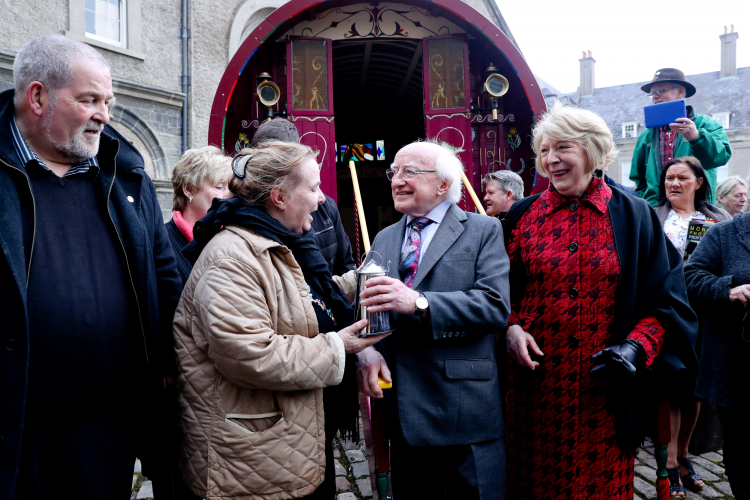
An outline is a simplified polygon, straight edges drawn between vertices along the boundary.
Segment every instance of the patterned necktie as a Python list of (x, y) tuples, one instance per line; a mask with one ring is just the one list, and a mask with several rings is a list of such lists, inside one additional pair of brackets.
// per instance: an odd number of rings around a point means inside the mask
[(423, 229), (433, 221), (425, 217), (421, 217), (411, 221), (408, 239), (401, 253), (401, 261), (399, 267), (399, 274), (404, 283), (407, 287), (411, 287), (418, 268), (422, 239), (421, 233)]

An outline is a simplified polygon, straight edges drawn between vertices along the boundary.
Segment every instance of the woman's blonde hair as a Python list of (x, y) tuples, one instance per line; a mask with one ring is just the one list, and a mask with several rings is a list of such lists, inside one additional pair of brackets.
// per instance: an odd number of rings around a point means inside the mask
[(548, 174), (542, 163), (542, 157), (540, 153), (540, 146), (544, 136), (557, 141), (570, 141), (575, 142), (583, 147), (587, 153), (590, 173), (596, 170), (602, 170), (613, 161), (617, 154), (612, 134), (605, 122), (599, 115), (590, 111), (565, 105), (558, 103), (549, 111), (543, 115), (532, 131), (533, 148), (537, 156), (535, 160), (536, 170), (546, 178)]
[(728, 177), (719, 183), (716, 190), (717, 196), (717, 200), (721, 206), (720, 196), (723, 198), (729, 196), (736, 187), (741, 185), (747, 189), (748, 187), (747, 183), (737, 175)]
[(173, 210), (182, 212), (186, 208), (188, 201), (181, 186), (186, 186), (190, 192), (195, 193), (201, 189), (206, 178), (215, 185), (223, 181), (228, 183), (232, 175), (231, 158), (222, 150), (213, 146), (205, 146), (205, 147), (187, 150), (182, 156), (172, 172), (171, 182), (174, 189)]
[(234, 171), (245, 177), (234, 176), (229, 184), (230, 191), (240, 196), (251, 203), (264, 205), (269, 198), (272, 190), (276, 187), (287, 193), (293, 192), (301, 181), (298, 166), (307, 159), (316, 159), (316, 154), (310, 147), (297, 143), (274, 141), (260, 143), (253, 148), (243, 149), (235, 160)]

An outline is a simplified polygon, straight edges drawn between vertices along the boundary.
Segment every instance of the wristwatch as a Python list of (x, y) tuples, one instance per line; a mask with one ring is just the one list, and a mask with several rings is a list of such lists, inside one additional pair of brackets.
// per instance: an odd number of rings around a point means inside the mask
[(429, 304), (426, 296), (422, 293), (420, 293), (415, 302), (415, 315), (421, 317), (425, 317), (428, 311)]

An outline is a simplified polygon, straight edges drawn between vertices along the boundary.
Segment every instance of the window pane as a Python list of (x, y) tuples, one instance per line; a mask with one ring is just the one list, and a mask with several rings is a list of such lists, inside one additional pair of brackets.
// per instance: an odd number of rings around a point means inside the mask
[(466, 106), (464, 70), (464, 41), (460, 38), (446, 38), (448, 39), (429, 40), (428, 45), (429, 69), (430, 105), (431, 109), (452, 108), (462, 108)]
[(120, 41), (119, 21), (110, 19), (109, 22), (109, 38), (118, 42)]
[(293, 97), (293, 107), (297, 110), (329, 110), (328, 81), (328, 55), (326, 41), (314, 40), (293, 40), (292, 45), (292, 73)]
[(85, 9), (87, 10), (94, 11), (95, 9), (95, 0), (85, 0)]
[(94, 12), (88, 10), (85, 12), (86, 30), (87, 33), (96, 34), (95, 20), (95, 16)]
[(120, 11), (119, 0), (110, 0), (108, 8), (108, 16), (112, 19), (119, 20), (120, 16)]

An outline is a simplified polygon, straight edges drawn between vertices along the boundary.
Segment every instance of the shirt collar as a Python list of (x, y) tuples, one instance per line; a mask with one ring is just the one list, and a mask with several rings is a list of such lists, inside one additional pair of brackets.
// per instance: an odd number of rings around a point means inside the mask
[[(437, 206), (431, 211), (424, 216), (429, 219), (434, 223), (440, 224), (445, 216), (452, 203), (449, 199), (446, 199)], [(417, 217), (407, 216), (407, 225)]]
[(557, 191), (551, 183), (548, 190), (542, 195), (543, 208), (546, 215), (550, 214), (560, 207), (576, 202), (590, 205), (602, 214), (606, 213), (606, 209), (609, 201), (612, 195), (612, 191), (602, 179), (594, 177), (581, 198), (578, 200), (564, 196)]
[[(20, 131), (17, 125), (15, 114), (13, 114), (10, 125), (12, 140), (15, 150), (24, 167), (32, 160), (36, 161), (42, 168), (49, 172), (52, 172), (41, 159), (28, 145)], [(96, 155), (94, 157), (78, 162), (72, 164), (70, 170), (64, 175), (67, 176), (86, 172), (93, 167), (98, 174), (99, 167)]]

